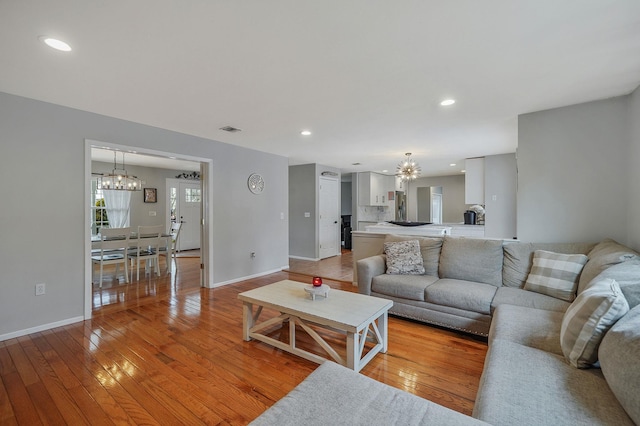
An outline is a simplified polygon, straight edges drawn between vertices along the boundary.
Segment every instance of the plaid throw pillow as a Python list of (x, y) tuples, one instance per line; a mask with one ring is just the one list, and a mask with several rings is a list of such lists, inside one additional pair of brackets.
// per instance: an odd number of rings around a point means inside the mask
[(532, 267), (525, 284), (524, 289), (551, 296), (565, 301), (572, 302), (575, 298), (579, 276), (588, 258), (585, 254), (564, 254), (540, 250), (536, 250), (534, 254)]
[(629, 311), (629, 306), (617, 282), (612, 279), (594, 279), (569, 307), (564, 315), (561, 327), (560, 341), (563, 353), (570, 364), (578, 368), (588, 368), (598, 360), (598, 349), (601, 341), (607, 331), (623, 316)]
[(423, 265), (423, 261), (418, 240), (410, 240), (408, 241), (384, 243), (384, 251), (386, 255), (387, 269), (387, 274), (406, 274), (417, 275), (424, 274), (425, 270)]

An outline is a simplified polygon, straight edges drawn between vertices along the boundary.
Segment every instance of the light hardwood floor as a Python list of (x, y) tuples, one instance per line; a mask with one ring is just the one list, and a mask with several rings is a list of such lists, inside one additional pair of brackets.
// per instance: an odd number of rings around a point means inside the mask
[[(102, 289), (95, 288), (93, 296), (94, 316), (92, 320), (0, 342), (0, 424), (36, 425), (41, 424), (246, 424), (282, 397), (305, 378), (318, 365), (259, 342), (242, 341), (242, 307), (237, 293), (284, 279), (308, 281), (308, 275), (282, 272), (214, 289), (198, 288), (199, 259), (180, 258), (176, 272), (169, 276), (146, 278), (131, 284), (106, 283)], [(469, 336), (392, 317), (389, 322), (389, 351), (377, 355), (360, 373), (467, 414), (471, 413), (487, 348), (485, 342)], [(350, 283), (325, 280), (332, 288), (356, 291)], [(286, 340), (286, 333), (275, 330), (272, 334)], [(314, 342), (307, 340), (304, 344), (313, 349)]]

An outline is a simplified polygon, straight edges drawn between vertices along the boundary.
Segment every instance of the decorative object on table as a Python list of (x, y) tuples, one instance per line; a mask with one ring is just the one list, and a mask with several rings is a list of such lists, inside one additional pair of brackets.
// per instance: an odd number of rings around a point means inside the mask
[(321, 277), (313, 277), (312, 283), (314, 287), (317, 287), (322, 286), (323, 282)]
[(308, 294), (310, 294), (312, 300), (315, 301), (316, 296), (320, 295), (324, 297), (324, 298), (328, 298), (329, 292), (331, 287), (325, 284), (321, 284), (320, 286), (316, 286), (315, 284), (310, 286), (305, 286), (304, 289)]
[(104, 173), (97, 178), (97, 188), (104, 190), (115, 190), (138, 191), (142, 190), (142, 180), (134, 176), (128, 174), (125, 168), (125, 152), (122, 153), (122, 168), (117, 168), (116, 151), (114, 151), (114, 166), (111, 173)]
[(475, 212), (476, 214), (476, 219), (475, 224), (482, 225), (484, 224), (485, 209), (484, 206), (480, 205), (474, 205), (469, 208), (469, 210)]
[(177, 179), (199, 180), (201, 179), (201, 177), (200, 172), (194, 171), (190, 173), (184, 172), (176, 176)]
[(157, 189), (155, 188), (145, 188), (144, 191), (144, 203), (156, 203), (157, 201)]
[(411, 157), (411, 153), (405, 153), (406, 159), (400, 162), (397, 167), (396, 176), (400, 178), (402, 182), (407, 181), (406, 192), (405, 207), (406, 217), (406, 221), (409, 222), (408, 215), (409, 211), (408, 207), (409, 189), (409, 181), (415, 179), (419, 177), (421, 173), (421, 167)]
[(265, 184), (264, 180), (261, 175), (260, 175), (256, 173), (252, 173), (249, 177), (247, 182), (249, 190), (254, 194), (260, 194), (264, 189)]

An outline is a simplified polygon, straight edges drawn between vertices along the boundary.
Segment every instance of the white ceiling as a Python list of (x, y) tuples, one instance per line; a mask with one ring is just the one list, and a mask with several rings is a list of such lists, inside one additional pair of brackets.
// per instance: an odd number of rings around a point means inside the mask
[[(90, 0), (5, 0), (0, 3), (0, 91), (23, 96), (286, 156), (292, 165), (314, 162), (339, 168), (344, 172), (387, 169), (392, 173), (405, 152), (412, 152), (426, 176), (459, 172), (464, 158), (516, 151), (518, 114), (627, 94), (640, 85), (640, 0), (453, 0), (449, 1), (279, 0), (262, 1)], [(40, 34), (65, 39), (74, 49), (69, 53), (55, 52), (37, 39)], [(453, 107), (440, 107), (440, 100), (451, 97), (458, 101)], [(237, 134), (218, 130), (227, 124), (243, 130)], [(300, 136), (302, 128), (314, 132), (310, 137)]]

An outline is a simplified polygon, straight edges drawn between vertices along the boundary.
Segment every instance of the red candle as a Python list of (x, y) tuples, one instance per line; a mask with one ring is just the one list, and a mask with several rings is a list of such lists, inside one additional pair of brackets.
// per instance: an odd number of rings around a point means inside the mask
[(314, 277), (312, 282), (313, 286), (318, 287), (322, 285), (322, 278), (320, 277)]

